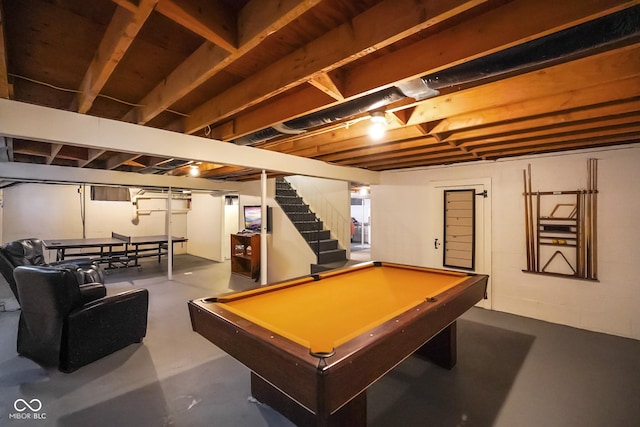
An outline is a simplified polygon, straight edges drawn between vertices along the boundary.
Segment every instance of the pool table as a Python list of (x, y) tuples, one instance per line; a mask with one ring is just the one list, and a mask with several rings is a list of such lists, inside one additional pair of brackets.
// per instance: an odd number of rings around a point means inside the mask
[(450, 370), (456, 363), (456, 319), (485, 296), (488, 276), (381, 262), (370, 262), (338, 270), (303, 277), (246, 291), (193, 300), (188, 303), (193, 329), (249, 368), (251, 372), (251, 392), (256, 399), (272, 407), (300, 426), (366, 426), (366, 388), (414, 352)]

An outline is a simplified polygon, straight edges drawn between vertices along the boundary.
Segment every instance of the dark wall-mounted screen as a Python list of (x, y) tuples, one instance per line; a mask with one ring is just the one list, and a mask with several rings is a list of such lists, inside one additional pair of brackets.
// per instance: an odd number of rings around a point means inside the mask
[[(261, 206), (244, 206), (244, 229), (254, 231), (260, 231), (262, 227), (262, 215)], [(271, 232), (271, 207), (267, 207), (267, 231)]]

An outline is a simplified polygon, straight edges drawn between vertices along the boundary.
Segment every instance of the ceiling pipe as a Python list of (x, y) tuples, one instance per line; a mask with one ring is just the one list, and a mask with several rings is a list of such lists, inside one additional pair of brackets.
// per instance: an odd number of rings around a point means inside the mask
[(311, 128), (331, 123), (351, 117), (355, 115), (374, 110), (406, 97), (397, 87), (392, 87), (387, 89), (361, 97), (351, 101), (294, 119), (282, 123), (273, 127), (267, 128), (233, 140), (233, 142), (239, 145), (252, 145), (285, 134), (292, 134), (301, 133)]
[(638, 38), (640, 34), (640, 6), (634, 6), (621, 11), (529, 42), (416, 79), (399, 83), (395, 86), (366, 96), (264, 129), (236, 139), (231, 142), (240, 145), (252, 145), (288, 134), (302, 133), (314, 127), (331, 123), (377, 109), (404, 98), (411, 97), (417, 101), (439, 95), (441, 89), (472, 83), (513, 72), (525, 72), (536, 67), (545, 66), (561, 59), (566, 60), (605, 46)]
[(516, 71), (521, 72), (535, 67), (546, 66), (560, 59), (567, 60), (598, 48), (639, 37), (640, 31), (640, 6), (635, 6), (613, 14), (573, 27), (558, 32), (496, 53), (431, 74), (422, 77), (423, 82), (429, 87), (435, 90), (472, 83)]

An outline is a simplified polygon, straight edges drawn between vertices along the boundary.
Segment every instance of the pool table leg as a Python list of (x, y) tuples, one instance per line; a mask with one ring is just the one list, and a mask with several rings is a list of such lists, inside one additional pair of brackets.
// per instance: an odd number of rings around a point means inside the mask
[(455, 321), (441, 331), (416, 351), (416, 354), (429, 360), (437, 365), (450, 370), (456, 365), (457, 359), (457, 327)]
[(300, 427), (366, 427), (366, 390), (361, 393), (333, 414), (327, 417), (320, 416), (312, 413), (306, 409), (251, 371), (251, 392), (254, 398), (274, 409)]

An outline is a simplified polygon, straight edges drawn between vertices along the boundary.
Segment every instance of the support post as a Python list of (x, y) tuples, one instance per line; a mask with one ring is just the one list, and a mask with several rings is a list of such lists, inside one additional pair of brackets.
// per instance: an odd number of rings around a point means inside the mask
[(167, 237), (168, 251), (167, 255), (168, 261), (167, 279), (172, 281), (173, 255), (172, 228), (172, 188), (168, 186), (167, 209)]
[(266, 171), (262, 169), (261, 178), (261, 223), (260, 254), (261, 258), (260, 263), (260, 284), (263, 285), (267, 284), (267, 208), (266, 200), (267, 194), (267, 178)]

